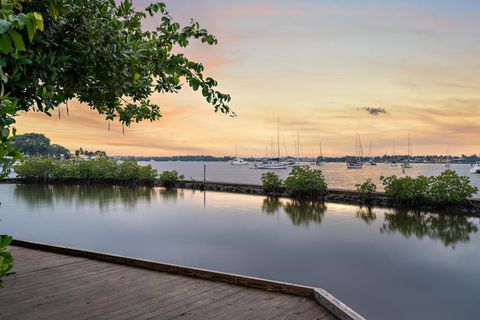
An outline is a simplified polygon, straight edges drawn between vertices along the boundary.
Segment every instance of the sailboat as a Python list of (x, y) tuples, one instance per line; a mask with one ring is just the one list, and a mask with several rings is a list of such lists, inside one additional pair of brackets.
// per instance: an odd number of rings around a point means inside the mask
[(347, 169), (361, 169), (363, 168), (363, 164), (361, 160), (361, 156), (363, 156), (362, 146), (361, 145), (360, 137), (357, 133), (356, 135), (356, 149), (355, 156), (356, 158), (347, 162)]
[(408, 154), (408, 156), (406, 160), (402, 163), (403, 168), (412, 168), (412, 165), (410, 161), (412, 151), (411, 149), (411, 145), (410, 136), (408, 133), (407, 156)]
[[(265, 169), (270, 170), (283, 169), (287, 169), (288, 165), (284, 163), (281, 162), (280, 153), (280, 144), (279, 123), (279, 119), (277, 119), (277, 157), (268, 159), (268, 158), (263, 159), (260, 163), (255, 163), (254, 168), (257, 169)], [(272, 147), (273, 145), (273, 138), (272, 140)]]
[(296, 162), (295, 160), (294, 166), (305, 166), (314, 165), (316, 164), (314, 160), (309, 161), (305, 161), (305, 159), (302, 160), (301, 152), (300, 135), (298, 131), (297, 132), (297, 144), (296, 142), (297, 155)]
[(230, 163), (230, 164), (235, 166), (248, 165), (248, 162), (243, 159), (238, 157), (237, 154), (237, 145), (235, 145), (235, 157)]
[(393, 138), (393, 148), (392, 161), (390, 162), (390, 166), (395, 167), (398, 165), (395, 159), (395, 141)]
[(447, 155), (445, 165), (446, 168), (450, 168), (451, 166), (449, 152), (449, 148), (447, 145)]
[(372, 145), (370, 141), (369, 148), (369, 159), (366, 163), (365, 161), (365, 165), (372, 166), (376, 166), (377, 164), (372, 157)]
[(320, 141), (319, 150), (319, 156), (316, 161), (316, 166), (323, 166), (324, 164), (323, 156), (322, 151), (322, 144)]

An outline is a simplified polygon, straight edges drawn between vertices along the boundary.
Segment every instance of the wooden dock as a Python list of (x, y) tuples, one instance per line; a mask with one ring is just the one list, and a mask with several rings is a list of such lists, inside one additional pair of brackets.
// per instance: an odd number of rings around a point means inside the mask
[(307, 287), (198, 269), (165, 264), (67, 248), (17, 241), (15, 246), (10, 247), (15, 259), (15, 275), (5, 278), (5, 288), (0, 290), (0, 319), (119, 319), (311, 319), (334, 320), (340, 319), (359, 320), (364, 319), (321, 289)]

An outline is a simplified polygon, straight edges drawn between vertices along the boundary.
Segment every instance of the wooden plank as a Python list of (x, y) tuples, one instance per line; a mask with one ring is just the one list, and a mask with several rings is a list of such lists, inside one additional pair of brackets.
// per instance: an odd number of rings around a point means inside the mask
[(344, 320), (365, 320), (365, 319), (346, 305), (325, 290), (324, 289), (316, 288), (315, 291), (315, 299), (326, 308), (336, 315), (339, 319)]

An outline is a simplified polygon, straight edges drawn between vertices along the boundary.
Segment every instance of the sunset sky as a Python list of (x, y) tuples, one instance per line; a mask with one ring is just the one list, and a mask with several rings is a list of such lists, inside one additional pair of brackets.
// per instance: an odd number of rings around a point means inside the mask
[[(317, 155), (321, 140), (326, 157), (355, 153), (355, 131), (359, 132), (366, 150), (371, 141), (374, 154), (392, 153), (392, 140), (396, 140), (396, 153), (406, 153), (407, 135), (411, 135), (413, 154), (445, 153), (448, 145), (451, 154), (480, 153), (480, 60), (480, 1), (428, 1), (384, 0), (380, 1), (262, 0), (171, 0), (166, 2), (172, 17), (184, 23), (193, 17), (218, 38), (219, 44), (211, 48), (197, 43), (186, 51), (187, 56), (205, 64), (207, 74), (218, 80), (220, 89), (232, 95), (231, 108), (239, 115), (235, 118), (215, 113), (199, 94), (186, 88), (179, 95), (156, 95), (151, 98), (160, 105), (164, 117), (159, 122), (135, 124), (122, 135), (121, 126), (112, 124), (110, 132), (104, 119), (84, 106), (71, 101), (69, 117), (61, 106), (61, 118), (37, 114), (18, 116), (18, 133), (39, 132), (72, 150), (79, 147), (104, 150), (111, 155), (181, 155), (194, 154), (233, 155), (237, 144), (239, 156), (262, 156), (276, 134), (277, 116), (280, 120), (281, 153), (294, 155), (298, 130), (303, 155)], [(386, 114), (372, 115), (361, 108), (380, 107), (386, 109)], [(134, 0), (138, 7), (144, 7), (148, 0)]]

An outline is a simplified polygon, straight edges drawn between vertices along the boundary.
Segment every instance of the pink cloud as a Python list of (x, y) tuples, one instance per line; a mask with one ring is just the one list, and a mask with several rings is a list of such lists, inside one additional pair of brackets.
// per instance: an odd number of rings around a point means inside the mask
[(238, 16), (254, 16), (271, 17), (275, 17), (296, 15), (300, 13), (297, 9), (289, 9), (281, 8), (274, 6), (230, 6), (226, 8), (226, 13), (231, 15)]

